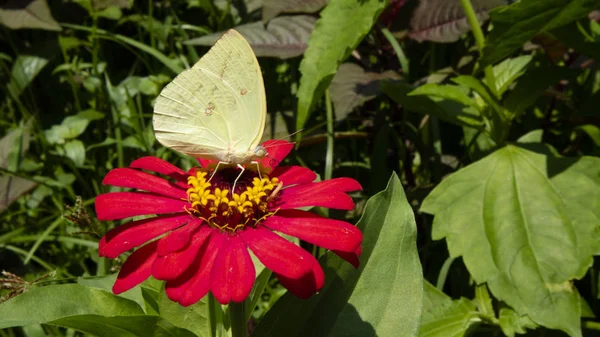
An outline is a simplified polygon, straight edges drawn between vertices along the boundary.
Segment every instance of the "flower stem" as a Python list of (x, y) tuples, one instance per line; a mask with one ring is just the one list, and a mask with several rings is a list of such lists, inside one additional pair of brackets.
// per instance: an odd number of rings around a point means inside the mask
[(401, 66), (405, 81), (409, 82), (409, 62), (400, 45), (397, 40), (393, 35), (387, 28), (383, 27), (381, 31), (392, 47), (396, 54)]
[(244, 302), (239, 303), (231, 302), (229, 305), (230, 318), (232, 337), (247, 337), (248, 335), (246, 315), (246, 303)]
[[(471, 0), (461, 0), (461, 4), (465, 12), (468, 21), (471, 27), (480, 55), (482, 54), (485, 44), (485, 38), (479, 22), (475, 11), (472, 5)], [(485, 76), (488, 86), (494, 95), (498, 96), (497, 95), (496, 83), (491, 65), (484, 67)]]

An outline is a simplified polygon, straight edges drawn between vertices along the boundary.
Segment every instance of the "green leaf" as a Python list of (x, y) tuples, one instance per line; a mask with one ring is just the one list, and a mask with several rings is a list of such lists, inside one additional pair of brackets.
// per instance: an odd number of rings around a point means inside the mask
[(495, 9), (490, 12), (491, 21), (494, 28), (487, 39), (480, 63), (481, 67), (496, 63), (512, 53), (537, 34), (560, 27), (585, 16), (599, 5), (597, 0), (521, 0), (509, 6)]
[[(477, 284), (487, 282), (492, 293), (520, 313), (528, 315), (536, 323), (550, 328), (563, 330), (572, 336), (581, 336), (580, 319), (580, 297), (571, 280), (583, 277), (593, 261), (591, 257), (599, 251), (600, 185), (600, 158), (586, 157), (570, 159), (551, 156), (549, 149), (540, 154), (512, 144), (455, 173), (438, 185), (424, 201), (421, 210), (435, 215), (432, 233), (434, 239), (446, 238), (451, 257), (461, 256)], [(541, 148), (533, 144), (526, 144), (532, 148)]]
[(568, 79), (574, 77), (577, 72), (572, 69), (556, 66), (543, 66), (529, 69), (518, 81), (514, 89), (507, 94), (504, 103), (505, 108), (516, 116), (522, 114), (525, 110), (533, 105), (540, 96), (542, 96), (547, 89), (562, 79)]
[(103, 317), (143, 315), (141, 307), (135, 302), (114, 295), (106, 291), (75, 284), (61, 284), (32, 289), (1, 304), (0, 305), (0, 329), (38, 323), (46, 323), (57, 320), (82, 315), (105, 316)]
[(331, 0), (321, 13), (321, 17), (318, 21), (309, 39), (307, 48), (300, 66), (300, 71), (302, 75), (297, 95), (298, 99), (298, 104), (296, 126), (298, 130), (302, 129), (307, 121), (316, 101), (320, 99), (332, 80), (339, 66), (352, 52), (371, 28), (387, 4), (387, 0)]
[(16, 0), (9, 0), (0, 5), (0, 23), (12, 29), (40, 29), (56, 31), (60, 31), (61, 29), (60, 25), (56, 22), (52, 16), (46, 0), (34, 0), (30, 1)]
[(301, 300), (287, 293), (269, 311), (252, 334), (253, 337), (266, 336), (377, 336), (382, 337), (395, 336), (416, 336), (420, 319), (423, 289), (423, 280), (416, 245), (416, 228), (413, 212), (404, 195), (402, 185), (395, 173), (391, 178), (386, 190), (372, 197), (367, 203), (364, 214), (357, 226), (364, 232), (363, 250), (360, 259), (362, 266), (357, 270), (331, 252), (322, 257), (320, 261), (325, 270), (326, 282), (322, 290), (308, 300)]
[(11, 73), (11, 79), (8, 85), (8, 89), (14, 98), (17, 98), (34, 79), (45, 66), (48, 62), (48, 59), (39, 56), (31, 55), (19, 55), (14, 62)]
[(476, 103), (472, 98), (468, 96), (468, 90), (464, 90), (462, 87), (454, 85), (443, 85), (430, 83), (418, 87), (407, 95), (412, 96), (426, 96), (445, 99), (459, 103), (463, 105), (468, 106), (477, 107)]
[(85, 146), (82, 141), (78, 140), (70, 140), (63, 145), (64, 149), (64, 156), (72, 160), (76, 167), (83, 167), (85, 160)]
[(394, 71), (387, 71), (383, 73), (366, 72), (361, 66), (353, 63), (343, 63), (340, 67), (333, 80), (330, 87), (330, 91), (334, 107), (336, 119), (338, 121), (345, 119), (355, 108), (359, 107), (364, 103), (374, 98), (381, 93), (380, 82), (384, 79), (398, 79), (401, 77)]
[(508, 308), (501, 308), (500, 310), (499, 323), (503, 333), (509, 337), (514, 337), (516, 333), (522, 334), (526, 333), (526, 329), (534, 329), (538, 327), (528, 316), (524, 315), (520, 315), (512, 309)]
[[(266, 25), (262, 22), (257, 22), (236, 26), (235, 29), (248, 41), (257, 57), (276, 57), (282, 59), (286, 59), (302, 55), (306, 49), (309, 37), (315, 26), (316, 21), (312, 16), (302, 15), (278, 17), (272, 20)], [(191, 45), (196, 45), (211, 46), (222, 36), (224, 32), (220, 32), (185, 41), (185, 43)]]
[[(31, 137), (31, 121), (18, 128), (10, 131), (0, 140), (0, 168), (15, 172), (19, 170), (25, 154), (29, 148)], [(37, 182), (19, 177), (3, 175), (0, 178), (0, 213), (4, 210), (17, 199), (38, 185)]]
[(160, 316), (168, 320), (175, 326), (189, 330), (199, 337), (207, 337), (211, 336), (209, 317), (208, 296), (206, 296), (196, 303), (188, 307), (184, 307), (175, 302), (171, 301), (166, 295), (166, 294), (163, 288), (162, 290), (158, 292), (158, 303)]
[[(98, 277), (86, 278), (80, 277), (77, 279), (77, 283), (87, 287), (96, 288), (104, 290), (108, 292), (112, 292), (112, 288), (116, 280), (118, 274), (117, 273), (103, 277)], [(144, 301), (141, 290), (141, 287), (135, 287), (127, 291), (116, 296), (125, 298), (135, 302), (142, 308), (144, 307)]]
[(487, 86), (483, 84), (480, 80), (472, 76), (468, 75), (463, 75), (452, 78), (452, 81), (462, 86), (473, 90), (483, 98), (486, 103), (490, 106), (499, 114), (504, 114), (504, 112), (498, 101), (494, 96)]
[(465, 298), (461, 298), (458, 300), (453, 300), (448, 296), (426, 281), (424, 283), (423, 314), (421, 318), (419, 333), (418, 337), (460, 337), (464, 336), (471, 325), (480, 322), (476, 308), (472, 302)]
[(178, 337), (196, 337), (193, 333), (187, 330), (176, 327), (168, 321), (158, 316), (143, 315), (137, 316), (121, 316), (107, 317), (92, 315), (79, 315), (60, 319), (47, 323), (69, 328), (88, 333), (101, 337)]
[(105, 8), (95, 13), (95, 15), (112, 20), (119, 20), (122, 16), (122, 12), (120, 8), (115, 6), (112, 6)]
[(438, 97), (433, 97), (414, 95), (413, 87), (411, 85), (397, 81), (387, 81), (385, 80), (381, 82), (381, 90), (402, 106), (407, 110), (434, 116), (453, 124), (466, 126), (481, 129), (483, 126), (483, 121), (477, 109), (472, 106), (468, 106), (448, 100), (442, 99)]
[(496, 82), (496, 86), (497, 90), (499, 96), (501, 96), (515, 80), (523, 74), (525, 69), (531, 61), (533, 57), (532, 55), (523, 55), (514, 58), (510, 58), (503, 61), (497, 65), (493, 67), (494, 78)]
[(64, 144), (67, 140), (75, 138), (83, 133), (91, 121), (102, 119), (105, 115), (103, 113), (93, 110), (85, 110), (74, 116), (69, 116), (64, 119), (60, 125), (55, 125), (44, 132), (49, 143), (54, 144)]

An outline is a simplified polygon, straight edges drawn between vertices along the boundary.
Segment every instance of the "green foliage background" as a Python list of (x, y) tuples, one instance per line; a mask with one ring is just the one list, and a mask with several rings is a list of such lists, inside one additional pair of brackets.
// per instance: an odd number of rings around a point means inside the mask
[(325, 251), (314, 249), (328, 278), (322, 292), (305, 302), (288, 295), (266, 269), (259, 273), (248, 307), (253, 336), (531, 336), (593, 336), (600, 332), (599, 312), (600, 190), (600, 0), (445, 0), (303, 0), (172, 0), (168, 1), (116, 0), (0, 0), (0, 70), (2, 93), (0, 100), (0, 269), (0, 278), (0, 336), (228, 336), (227, 310), (208, 298), (185, 310), (167, 299), (159, 281), (151, 280), (118, 297), (109, 292), (121, 261), (97, 258), (98, 238), (120, 222), (97, 222), (93, 213), (94, 197), (115, 189), (100, 184), (108, 171), (150, 154), (188, 169), (197, 161), (160, 146), (154, 138), (151, 121), (154, 100), (164, 85), (182, 70), (194, 64), (223, 31), (234, 27), (247, 37), (258, 57), (265, 81), (269, 113), (265, 139), (294, 136), (297, 146), (285, 163), (310, 167), (324, 179), (345, 176), (356, 178), (365, 189), (353, 195), (358, 207), (352, 212), (314, 211), (356, 223), (366, 235), (358, 271)]

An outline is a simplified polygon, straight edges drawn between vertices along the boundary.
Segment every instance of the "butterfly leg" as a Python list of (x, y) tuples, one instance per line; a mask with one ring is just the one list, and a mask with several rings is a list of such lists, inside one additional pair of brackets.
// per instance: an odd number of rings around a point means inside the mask
[(236, 185), (239, 179), (242, 175), (244, 173), (245, 169), (242, 165), (238, 164), (237, 163), (237, 167), (241, 169), (241, 171), (240, 173), (235, 180), (233, 186), (231, 193), (232, 197), (234, 194)]
[(208, 181), (209, 182), (210, 182), (215, 174), (218, 170), (219, 166), (222, 164), (228, 164), (225, 162), (219, 161), (217, 165), (213, 171)]
[(257, 161), (251, 161), (251, 165), (252, 164), (256, 165), (256, 169), (259, 176), (259, 180), (260, 178), (262, 181), (262, 177), (260, 169), (259, 162)]

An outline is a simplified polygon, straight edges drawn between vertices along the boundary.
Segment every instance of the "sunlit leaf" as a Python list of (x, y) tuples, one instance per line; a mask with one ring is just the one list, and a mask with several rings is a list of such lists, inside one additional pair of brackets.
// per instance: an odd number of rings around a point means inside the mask
[[(471, 30), (471, 28), (467, 20), (460, 0), (420, 0), (419, 5), (412, 15), (411, 22), (411, 29), (409, 36), (414, 39), (420, 41), (428, 40), (438, 42), (453, 42), (458, 40), (461, 35)], [(488, 20), (488, 10), (508, 4), (508, 0), (472, 0), (471, 2), (477, 14), (479, 22)]]
[(425, 281), (424, 286), (423, 309), (418, 337), (460, 337), (464, 336), (471, 325), (481, 321), (475, 306), (472, 302), (465, 298), (461, 298), (458, 300), (454, 300), (436, 288), (428, 282)]
[(339, 66), (348, 57), (369, 31), (387, 4), (387, 0), (331, 0), (327, 6), (321, 11), (321, 17), (318, 21), (309, 39), (309, 45), (300, 64), (300, 71), (302, 75), (297, 95), (298, 101), (296, 128), (301, 130), (307, 121), (315, 104), (322, 96), (332, 80)]
[[(563, 330), (572, 336), (581, 336), (580, 318), (581, 314), (580, 296), (571, 281), (582, 278), (593, 261), (592, 257), (600, 250), (600, 158), (584, 157), (571, 159), (555, 157), (548, 150), (541, 154), (513, 145), (509, 145), (455, 173), (438, 185), (424, 201), (421, 210), (435, 215), (432, 235), (434, 239), (446, 238), (451, 257), (461, 256), (475, 281), (480, 284), (486, 282), (496, 298), (505, 302), (518, 312), (527, 315), (536, 323), (550, 328)], [(522, 146), (535, 147), (535, 143)]]
[(262, 20), (267, 21), (280, 14), (281, 13), (312, 13), (316, 12), (325, 6), (329, 0), (263, 0), (262, 16)]
[(64, 156), (72, 160), (76, 167), (83, 167), (85, 160), (85, 147), (82, 141), (78, 140), (70, 140), (63, 145), (64, 152)]
[(374, 98), (381, 93), (380, 82), (383, 79), (399, 79), (400, 77), (395, 71), (387, 71), (383, 73), (365, 72), (361, 66), (353, 63), (343, 63), (340, 67), (333, 80), (330, 86), (330, 90), (335, 112), (336, 120), (343, 120), (353, 109)]
[(519, 48), (537, 34), (560, 27), (585, 16), (599, 5), (597, 0), (547, 0), (543, 1), (533, 0), (520, 0), (507, 7), (499, 8), (489, 13), (494, 28), (486, 40), (486, 44), (480, 62), (482, 66), (496, 63)]
[(503, 61), (497, 65), (493, 67), (494, 78), (496, 82), (495, 86), (497, 89), (498, 95), (502, 95), (515, 80), (523, 74), (525, 69), (532, 59), (532, 55), (524, 55), (513, 58), (510, 58)]
[[(299, 56), (303, 54), (307, 46), (308, 39), (315, 26), (316, 19), (311, 16), (304, 15), (290, 16), (279, 17), (272, 20), (265, 26), (261, 21), (234, 27), (248, 41), (257, 57), (277, 57), (283, 59)], [(200, 45), (209, 46), (213, 45), (224, 32), (220, 32), (187, 41), (186, 43), (192, 45)]]
[(420, 320), (423, 291), (423, 281), (416, 246), (416, 228), (413, 212), (404, 195), (402, 184), (395, 174), (391, 177), (387, 189), (372, 197), (367, 203), (364, 214), (358, 225), (364, 233), (363, 250), (360, 259), (362, 266), (357, 270), (331, 252), (326, 254), (320, 261), (325, 270), (326, 282), (322, 290), (308, 300), (301, 300), (288, 293), (273, 306), (262, 320), (252, 335), (253, 337), (272, 336), (345, 336), (349, 337), (376, 336), (383, 337), (416, 336)]
[(104, 114), (94, 110), (85, 110), (74, 116), (69, 116), (64, 119), (61, 124), (52, 126), (50, 129), (45, 131), (45, 135), (49, 143), (54, 144), (64, 144), (67, 140), (75, 138), (83, 133), (91, 121), (102, 119)]
[(0, 4), (0, 23), (12, 29), (40, 29), (56, 31), (60, 31), (61, 27), (53, 18), (47, 3), (46, 0), (9, 0)]
[(19, 55), (13, 64), (10, 81), (8, 84), (8, 89), (14, 97), (18, 97), (46, 65), (48, 62), (47, 58), (33, 55)]

